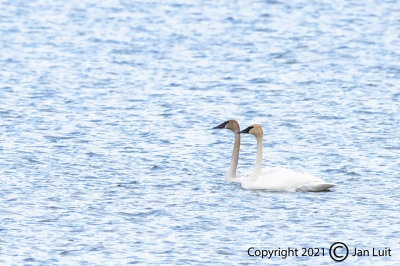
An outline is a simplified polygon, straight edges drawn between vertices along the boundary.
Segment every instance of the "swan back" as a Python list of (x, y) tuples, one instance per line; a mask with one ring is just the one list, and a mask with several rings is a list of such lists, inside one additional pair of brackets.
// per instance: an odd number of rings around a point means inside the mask
[(335, 184), (327, 183), (320, 178), (307, 174), (302, 173), (287, 169), (281, 168), (263, 168), (259, 175), (255, 177), (253, 176), (246, 179), (242, 183), (242, 188), (247, 189), (260, 189), (274, 191), (286, 191), (290, 192), (303, 191), (312, 191), (310, 192), (324, 191), (336, 185)]

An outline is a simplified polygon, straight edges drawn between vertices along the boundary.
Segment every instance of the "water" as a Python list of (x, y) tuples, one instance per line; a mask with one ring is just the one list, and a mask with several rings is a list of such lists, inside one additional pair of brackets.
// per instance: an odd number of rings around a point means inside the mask
[[(0, 6), (0, 128), (1, 132), (0, 147), (0, 263), (5, 264), (183, 264), (258, 264), (262, 262), (301, 264), (329, 264), (333, 262), (329, 255), (316, 257), (262, 258), (248, 256), (247, 249), (328, 248), (336, 241), (344, 242), (352, 249), (392, 248), (392, 256), (378, 258), (349, 256), (345, 262), (352, 264), (396, 265), (400, 258), (399, 186), (400, 174), (400, 52), (400, 8), (397, 1), (172, 1), (1, 1)], [(319, 176), (338, 185), (329, 193), (278, 193), (242, 190), (239, 185), (224, 182), (233, 143), (233, 135), (228, 130), (209, 130), (228, 119), (237, 119), (243, 129), (254, 122), (264, 126), (264, 165), (285, 167)], [(255, 161), (255, 138), (247, 134), (242, 140), (238, 175), (251, 171)]]

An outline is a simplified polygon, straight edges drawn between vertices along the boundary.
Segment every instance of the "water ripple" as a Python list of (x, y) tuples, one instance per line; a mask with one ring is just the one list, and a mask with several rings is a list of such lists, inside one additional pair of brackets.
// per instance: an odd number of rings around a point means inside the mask
[[(257, 264), (261, 259), (247, 256), (247, 248), (328, 247), (335, 241), (342, 241), (353, 247), (389, 247), (396, 251), (400, 234), (398, 218), (399, 158), (400, 95), (398, 91), (400, 10), (394, 1), (349, 1), (332, 4), (313, 1), (196, 1), (192, 2), (106, 1), (95, 4), (85, 1), (56, 2), (39, 1), (4, 1), (0, 3), (1, 48), (0, 63), (0, 185), (0, 228), (1, 264)], [(238, 184), (226, 184), (224, 180), (232, 150), (233, 137), (230, 131), (214, 131), (210, 128), (228, 119), (237, 119), (243, 128), (253, 123), (261, 123), (264, 129), (264, 165), (281, 166), (314, 174), (339, 185), (329, 193), (277, 193), (242, 190)], [(242, 137), (238, 174), (243, 175), (252, 169), (255, 159), (255, 139)], [(268, 262), (305, 265), (330, 263), (330, 257), (274, 259)], [(350, 264), (369, 263), (395, 265), (400, 258), (396, 255), (382, 259), (348, 258)]]

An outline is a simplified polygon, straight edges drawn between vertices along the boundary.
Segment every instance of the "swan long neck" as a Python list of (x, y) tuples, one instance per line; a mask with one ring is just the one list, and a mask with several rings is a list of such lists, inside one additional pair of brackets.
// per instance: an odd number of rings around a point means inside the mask
[(261, 171), (262, 167), (262, 159), (263, 153), (262, 149), (263, 143), (262, 137), (263, 138), (262, 134), (256, 136), (257, 142), (257, 152), (256, 163), (253, 175), (255, 178), (258, 177)]
[(234, 131), (235, 139), (234, 145), (232, 153), (231, 161), (229, 169), (225, 179), (226, 181), (230, 181), (232, 178), (236, 178), (236, 172), (238, 164), (239, 157), (240, 143), (240, 134), (238, 133), (239, 129), (236, 133), (236, 131)]

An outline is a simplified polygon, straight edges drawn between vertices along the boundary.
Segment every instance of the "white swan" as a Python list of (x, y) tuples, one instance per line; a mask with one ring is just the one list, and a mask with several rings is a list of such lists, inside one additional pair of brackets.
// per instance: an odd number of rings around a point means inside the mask
[(242, 133), (248, 133), (254, 135), (257, 140), (257, 156), (256, 165), (253, 173), (242, 180), (241, 185), (243, 189), (254, 189), (252, 190), (260, 189), (274, 191), (286, 191), (290, 192), (303, 191), (308, 191), (312, 192), (325, 191), (334, 186), (336, 184), (327, 183), (320, 178), (315, 177), (311, 175), (296, 172), (292, 170), (280, 168), (266, 168), (262, 169), (262, 145), (263, 131), (261, 125), (255, 124), (239, 132)]
[(216, 129), (228, 129), (234, 132), (235, 138), (235, 140), (232, 154), (230, 166), (227, 174), (225, 178), (226, 183), (227, 182), (241, 182), (239, 178), (237, 178), (236, 173), (238, 162), (239, 157), (240, 141), (240, 129), (239, 125), (236, 120), (229, 120), (213, 128)]

